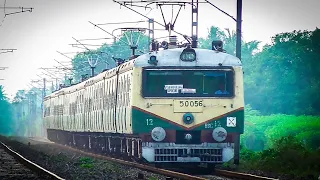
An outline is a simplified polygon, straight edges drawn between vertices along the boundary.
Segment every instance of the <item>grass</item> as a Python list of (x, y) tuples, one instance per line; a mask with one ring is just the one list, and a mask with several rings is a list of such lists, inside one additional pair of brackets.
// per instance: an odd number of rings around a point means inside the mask
[(94, 161), (90, 158), (86, 157), (83, 157), (79, 159), (80, 163), (80, 167), (85, 168), (93, 168), (94, 165), (93, 164)]

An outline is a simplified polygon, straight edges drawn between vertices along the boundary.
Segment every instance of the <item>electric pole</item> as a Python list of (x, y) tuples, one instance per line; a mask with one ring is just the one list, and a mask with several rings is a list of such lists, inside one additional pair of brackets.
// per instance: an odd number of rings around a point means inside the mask
[(236, 30), (237, 28), (236, 35), (236, 57), (238, 57), (241, 61), (241, 41), (242, 25), (242, 0), (237, 0), (237, 23)]
[[(199, 4), (198, 0), (192, 0), (192, 25), (191, 29), (192, 28), (191, 32), (192, 36), (191, 35), (192, 41), (191, 45), (192, 47), (193, 48), (197, 48), (198, 42), (198, 8)], [(195, 1), (197, 2), (194, 2)]]
[(41, 108), (43, 112), (44, 108), (44, 103), (43, 105), (44, 101), (44, 97), (46, 96), (46, 78), (43, 78), (43, 90), (42, 103)]
[[(242, 14), (242, 0), (237, 0), (237, 7), (236, 30), (236, 57), (240, 59), (241, 62), (241, 32)], [(234, 147), (234, 164), (238, 165), (239, 164), (240, 156), (240, 134), (236, 134), (235, 139), (234, 145), (238, 145)]]

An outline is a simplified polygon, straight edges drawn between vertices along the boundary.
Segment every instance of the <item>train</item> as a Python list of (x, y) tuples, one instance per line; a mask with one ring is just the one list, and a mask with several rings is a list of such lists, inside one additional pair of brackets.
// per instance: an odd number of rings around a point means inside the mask
[(171, 47), (142, 54), (86, 80), (75, 85), (63, 88), (49, 95), (44, 98), (44, 122), (47, 134), (47, 138), (51, 141), (103, 154), (142, 161), (155, 164), (192, 164), (196, 165), (203, 164), (212, 166), (233, 160), (239, 162), (240, 135), (244, 133), (244, 96), (242, 63), (238, 58), (218, 48), (212, 43), (212, 49), (205, 49), (188, 47)]

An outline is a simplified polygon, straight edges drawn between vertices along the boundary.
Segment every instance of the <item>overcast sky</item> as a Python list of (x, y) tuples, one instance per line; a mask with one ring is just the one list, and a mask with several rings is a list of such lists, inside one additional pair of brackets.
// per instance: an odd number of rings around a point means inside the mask
[[(40, 67), (45, 67), (60, 66), (54, 59), (65, 62), (70, 60), (55, 51), (66, 52), (83, 51), (68, 44), (77, 43), (72, 37), (77, 39), (111, 37), (111, 36), (89, 24), (88, 21), (95, 23), (101, 23), (146, 20), (145, 18), (125, 8), (118, 5), (110, 0), (54, 0), (6, 0), (6, 7), (12, 7), (17, 6), (34, 8), (33, 13), (28, 12), (7, 16), (0, 27), (0, 49), (4, 49), (13, 48), (18, 50), (12, 53), (0, 54), (0, 67), (9, 67), (9, 69), (0, 72), (0, 79), (6, 79), (0, 82), (0, 85), (4, 85), (6, 92), (11, 99), (18, 89), (26, 89), (31, 80), (36, 80), (40, 78), (36, 74), (41, 74)], [(270, 42), (270, 38), (277, 33), (286, 32), (296, 30), (313, 30), (320, 25), (319, 16), (320, 18), (320, 0), (243, 0), (243, 37), (245, 41), (258, 40), (264, 43)], [(208, 4), (200, 4), (199, 9), (199, 36), (203, 37), (207, 36), (208, 28), (213, 25), (222, 29), (227, 28), (235, 30), (236, 24), (232, 19), (217, 10)], [(184, 34), (191, 35), (191, 11), (189, 6), (181, 11), (175, 26), (175, 30)], [(209, 1), (230, 14), (236, 18), (236, 0), (211, 0)], [(110, 25), (101, 27), (110, 32), (117, 27), (147, 27), (147, 23), (139, 23), (141, 24)], [(163, 23), (160, 10), (152, 6), (153, 10), (148, 15), (157, 21)], [(171, 20), (171, 7), (166, 7), (166, 20)], [(149, 11), (142, 8), (133, 8), (146, 15)], [(0, 9), (0, 24), (4, 13), (3, 9)], [(163, 36), (165, 32), (156, 32), (156, 36)], [(0, 0), (0, 7), (3, 7), (5, 0)], [(17, 10), (6, 9), (6, 14)], [(103, 42), (88, 42), (92, 44), (100, 44)], [(174, 14), (176, 14), (178, 9), (174, 8)], [(157, 25), (156, 28), (162, 28)]]

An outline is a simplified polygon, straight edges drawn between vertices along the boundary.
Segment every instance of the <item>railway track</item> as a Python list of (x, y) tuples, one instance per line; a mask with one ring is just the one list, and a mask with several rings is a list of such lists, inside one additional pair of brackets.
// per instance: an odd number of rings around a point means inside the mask
[(273, 178), (259, 176), (250, 174), (243, 173), (237, 172), (228, 171), (219, 169), (216, 169), (215, 172), (216, 175), (223, 176), (227, 177), (240, 179), (253, 180), (277, 180)]
[(208, 175), (193, 175), (189, 174), (166, 169), (158, 168), (151, 166), (123, 160), (106, 156), (85, 151), (73, 148), (74, 147), (67, 146), (52, 142), (46, 139), (32, 138), (28, 138), (34, 141), (50, 143), (52, 143), (62, 148), (63, 148), (67, 149), (93, 157), (122, 164), (144, 170), (158, 174), (165, 175), (163, 176), (168, 176), (168, 179), (173, 178), (179, 179), (196, 180), (217, 179), (218, 179), (217, 176), (220, 176), (232, 179), (264, 180), (276, 180), (276, 179), (249, 174), (229, 171), (224, 170), (216, 169), (214, 174)]
[[(38, 138), (29, 138), (21, 140), (20, 138), (13, 141), (19, 141), (27, 145), (31, 142), (31, 144), (44, 143), (52, 144), (62, 149), (71, 151), (91, 157), (108, 161), (117, 163), (147, 171), (151, 172), (155, 174), (159, 174), (168, 177), (167, 179), (188, 179), (197, 180), (214, 179), (218, 180), (227, 179), (232, 179), (265, 180), (276, 180), (272, 178), (258, 176), (250, 174), (235, 172), (217, 169), (216, 169), (214, 174), (196, 174), (198, 175), (187, 173), (189, 172), (181, 171), (179, 172), (175, 170), (171, 170), (153, 167), (153, 166), (141, 164), (135, 162), (127, 161), (102, 155), (73, 148), (74, 147), (67, 146), (52, 142), (46, 139)], [(142, 174), (137, 174), (138, 179), (145, 179)], [(54, 179), (59, 179), (58, 177)]]
[[(158, 168), (147, 165), (145, 165), (134, 162), (127, 161), (110, 157), (102, 155), (84, 151), (67, 146), (62, 145), (57, 143), (53, 143), (56, 145), (62, 148), (68, 149), (73, 151), (76, 152), (92, 157), (105, 160), (133, 167), (148, 171), (153, 173), (160, 174), (166, 176), (168, 176), (168, 179), (173, 178), (179, 179), (194, 180), (206, 180), (206, 178), (200, 177), (182, 173), (177, 172)], [(39, 140), (32, 138), (31, 139), (33, 140), (42, 142), (46, 142), (48, 140), (43, 140), (39, 139)], [(142, 179), (144, 178), (140, 176), (141, 180)]]
[(5, 144), (1, 142), (0, 143), (0, 179), (13, 179), (17, 180), (22, 179), (26, 180), (27, 179), (53, 179), (62, 180), (64, 179), (47, 170), (28, 160), (16, 152), (11, 149)]

